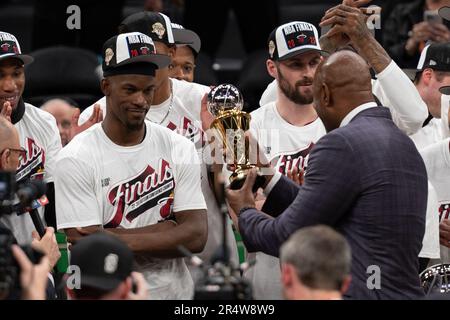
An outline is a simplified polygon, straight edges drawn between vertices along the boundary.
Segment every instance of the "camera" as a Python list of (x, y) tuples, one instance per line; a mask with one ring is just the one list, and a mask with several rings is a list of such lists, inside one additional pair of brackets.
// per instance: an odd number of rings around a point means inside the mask
[[(40, 203), (36, 199), (45, 194), (45, 184), (39, 180), (31, 181), (20, 184), (16, 184), (16, 177), (14, 172), (0, 171), (0, 216), (14, 213), (21, 214), (27, 210), (36, 208)], [(11, 231), (4, 227), (0, 224), (0, 297), (10, 299), (21, 299), (20, 268), (12, 253), (12, 246), (16, 241)], [(39, 263), (43, 255), (42, 253), (34, 249), (30, 246), (20, 246), (30, 261), (34, 264)]]
[[(11, 233), (3, 232), (5, 233), (0, 233), (0, 297), (4, 297), (7, 299), (21, 299), (20, 271), (21, 271), (19, 266), (12, 253), (12, 246), (15, 242), (14, 238)], [(38, 264), (43, 256), (43, 254), (29, 246), (20, 246), (21, 248), (33, 264)]]
[(229, 264), (218, 262), (207, 268), (203, 277), (196, 285), (195, 288), (194, 300), (252, 300), (252, 292), (250, 283), (245, 279), (240, 276), (241, 271), (240, 268), (232, 268)]

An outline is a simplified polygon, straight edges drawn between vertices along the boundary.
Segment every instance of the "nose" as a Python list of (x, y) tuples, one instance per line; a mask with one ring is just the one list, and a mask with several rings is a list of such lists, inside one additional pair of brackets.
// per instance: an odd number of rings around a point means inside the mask
[(306, 71), (304, 75), (304, 78), (310, 79), (312, 82), (312, 78), (313, 80), (314, 78), (316, 67), (314, 66), (310, 66), (308, 65), (306, 69)]
[(142, 107), (146, 107), (148, 104), (147, 100), (143, 92), (141, 91), (140, 91), (135, 94), (135, 95), (133, 103), (138, 106)]
[(5, 92), (14, 92), (17, 88), (17, 86), (13, 78), (9, 76), (6, 76), (1, 82), (1, 89)]
[(181, 66), (175, 66), (175, 68), (174, 66), (172, 70), (173, 74), (173, 77), (179, 80), (184, 80), (184, 74), (182, 70)]

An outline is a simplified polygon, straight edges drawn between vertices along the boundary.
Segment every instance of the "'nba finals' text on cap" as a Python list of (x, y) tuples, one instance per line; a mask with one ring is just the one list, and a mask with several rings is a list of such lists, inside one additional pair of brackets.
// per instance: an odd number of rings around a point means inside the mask
[(155, 76), (155, 69), (163, 68), (169, 65), (170, 61), (170, 57), (166, 55), (157, 54), (153, 40), (148, 36), (139, 32), (133, 32), (129, 33), (124, 33), (113, 37), (106, 41), (103, 47), (103, 62), (102, 67), (104, 77), (119, 74), (137, 74)]
[(313, 50), (318, 51), (322, 54), (327, 54), (326, 52), (321, 50), (319, 42), (318, 32), (314, 25), (306, 22), (294, 21), (282, 25), (273, 30), (269, 36), (268, 43), (269, 57), (273, 60), (284, 60), (305, 52)]
[(403, 69), (406, 75), (413, 81), (415, 80), (419, 73), (428, 68), (438, 71), (450, 72), (450, 43), (430, 43), (432, 44), (427, 44), (421, 53), (418, 64), (416, 69)]
[(193, 50), (195, 55), (198, 55), (200, 51), (201, 47), (201, 42), (200, 38), (194, 31), (187, 29), (185, 29), (182, 25), (174, 23), (171, 23), (172, 29), (174, 35), (175, 41), (179, 44), (183, 44), (188, 46)]
[(18, 41), (15, 36), (9, 33), (0, 31), (0, 61), (9, 58), (16, 58), (21, 60), (25, 65), (30, 63), (34, 60), (32, 56), (22, 54), (20, 46)]
[(90, 235), (79, 240), (71, 249), (71, 265), (77, 266), (80, 270), (80, 279), (81, 289), (85, 286), (102, 290), (107, 291), (113, 290), (131, 274), (134, 259), (133, 254), (126, 244), (113, 236), (99, 232)]

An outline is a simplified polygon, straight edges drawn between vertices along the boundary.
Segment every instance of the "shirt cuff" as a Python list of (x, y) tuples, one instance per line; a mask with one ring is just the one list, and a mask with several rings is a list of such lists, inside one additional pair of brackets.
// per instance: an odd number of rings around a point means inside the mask
[(282, 175), (279, 171), (276, 171), (271, 180), (268, 184), (264, 190), (264, 195), (267, 197), (269, 195), (273, 188), (280, 179)]
[(378, 74), (376, 74), (376, 78), (378, 79), (382, 79), (388, 77), (393, 70), (397, 67), (398, 69), (398, 67), (394, 60), (391, 60), (391, 61), (387, 67), (381, 72)]

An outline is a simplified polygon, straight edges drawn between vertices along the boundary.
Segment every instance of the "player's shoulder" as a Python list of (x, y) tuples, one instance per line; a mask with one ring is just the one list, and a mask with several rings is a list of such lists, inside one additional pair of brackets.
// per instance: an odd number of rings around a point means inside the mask
[(251, 112), (252, 122), (262, 122), (267, 119), (271, 119), (275, 116), (274, 114), (274, 110), (275, 102), (270, 102), (258, 108)]
[(92, 159), (94, 153), (99, 152), (99, 130), (101, 130), (101, 124), (97, 123), (84, 131), (78, 134), (64, 147), (63, 147), (59, 153), (59, 159), (67, 157), (82, 159)]
[(172, 82), (174, 92), (178, 95), (181, 94), (198, 94), (203, 96), (204, 94), (209, 92), (210, 88), (207, 86), (193, 82), (189, 82), (184, 80), (180, 80), (173, 78), (169, 78)]
[(29, 117), (33, 117), (33, 118), (45, 121), (49, 123), (56, 123), (56, 120), (53, 115), (31, 104), (27, 103), (25, 103), (25, 114)]
[(174, 131), (164, 126), (156, 124), (146, 120), (145, 122), (148, 128), (151, 133), (151, 139), (158, 142), (158, 144), (162, 144), (173, 147), (183, 147), (190, 148), (195, 145), (190, 140)]
[(54, 134), (59, 134), (57, 127), (56, 120), (53, 115), (32, 105), (28, 103), (25, 103), (25, 112), (23, 117), (23, 121), (28, 123), (32, 123), (31, 127), (33, 127), (43, 134), (52, 136)]

